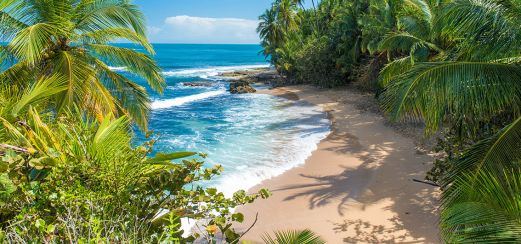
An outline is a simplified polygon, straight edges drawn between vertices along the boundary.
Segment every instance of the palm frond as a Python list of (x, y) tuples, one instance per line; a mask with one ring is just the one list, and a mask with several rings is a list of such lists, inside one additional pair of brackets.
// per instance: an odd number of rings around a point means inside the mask
[(95, 61), (101, 81), (109, 90), (117, 100), (120, 107), (124, 114), (125, 113), (138, 125), (143, 129), (147, 131), (148, 121), (148, 116), (150, 109), (150, 98), (149, 98), (145, 88), (137, 84), (124, 76), (113, 71), (105, 64), (99, 60), (95, 60)]
[(9, 47), (13, 53), (18, 59), (26, 62), (30, 65), (35, 65), (41, 61), (43, 55), (45, 50), (49, 47), (49, 44), (53, 41), (53, 37), (59, 36), (59, 31), (53, 25), (46, 23), (37, 23), (37, 24), (27, 27), (17, 33), (13, 40), (9, 43)]
[(3, 11), (0, 11), (0, 40), (9, 40), (14, 37), (17, 33), (24, 29), (28, 27), (26, 24), (18, 20), (7, 13)]
[(521, 45), (521, 32), (519, 28), (521, 23), (520, 19), (521, 15), (516, 13), (515, 9), (502, 5), (510, 1), (478, 0), (456, 0), (444, 8), (440, 21), (443, 21), (443, 32), (447, 33), (454, 36), (464, 37), (467, 42), (475, 43), (478, 48), (475, 55), (478, 59), (488, 54), (494, 55), (498, 53), (518, 55)]
[(104, 1), (85, 1), (76, 8), (76, 12), (79, 16), (75, 24), (76, 28), (84, 32), (91, 32), (109, 28), (116, 28), (120, 27), (125, 28), (130, 28), (140, 36), (146, 36), (146, 28), (143, 13), (135, 5), (131, 4), (124, 0), (106, 0)]
[(294, 230), (287, 231), (278, 231), (274, 233), (275, 237), (274, 238), (267, 234), (262, 237), (263, 241), (267, 244), (322, 244), (326, 242), (321, 238), (311, 231), (309, 230), (298, 231)]
[(385, 87), (389, 85), (391, 81), (395, 80), (395, 77), (399, 76), (410, 70), (413, 65), (411, 61), (411, 57), (407, 56), (402, 58), (393, 61), (385, 65), (385, 66), (380, 72), (380, 83), (382, 87)]
[(455, 161), (452, 167), (453, 168), (446, 177), (446, 185), (451, 183), (458, 177), (466, 173), (471, 174), (477, 174), (485, 169), (489, 172), (501, 175), (504, 171), (506, 169), (517, 167), (515, 162), (521, 159), (521, 116), (513, 122), (495, 135), (475, 144), (465, 153), (463, 157)]
[(21, 87), (25, 87), (28, 81), (32, 81), (35, 76), (28, 64), (24, 62), (18, 62), (5, 70), (1, 73), (0, 74), (0, 83), (9, 84), (16, 84)]
[(422, 45), (438, 52), (442, 52), (441, 48), (437, 47), (435, 44), (431, 43), (413, 35), (403, 32), (398, 33), (389, 33), (382, 41), (379, 48), (383, 51), (393, 51), (397, 50), (402, 51), (407, 51), (411, 50), (414, 45), (418, 43), (422, 44)]
[(519, 243), (521, 240), (521, 222), (518, 221), (521, 217), (521, 196), (519, 192), (521, 189), (521, 172), (517, 169), (504, 170), (499, 176), (497, 173), (491, 173), (486, 170), (480, 171), (477, 175), (471, 174), (465, 174), (460, 176), (443, 194), (443, 209), (441, 215), (441, 230), (444, 240), (449, 243)]
[(438, 62), (436, 63), (417, 63), (407, 72), (394, 78), (382, 96), (383, 109), (390, 114), (396, 120), (401, 118), (424, 119), (429, 133), (435, 131), (448, 114), (456, 118), (465, 118), (469, 121), (477, 121), (491, 117), (502, 111), (511, 111), (519, 114), (521, 101), (521, 87), (518, 82), (521, 78), (521, 67), (507, 64), (482, 62)]
[(116, 155), (118, 151), (123, 151), (123, 149), (128, 149), (131, 139), (129, 135), (128, 120), (125, 116), (115, 119), (111, 118), (111, 116), (107, 116), (101, 123), (98, 128), (93, 138), (92, 143), (89, 147), (89, 151), (92, 155), (96, 155), (98, 157), (106, 157), (112, 155)]
[(152, 46), (148, 41), (146, 37), (139, 35), (133, 31), (127, 28), (123, 28), (117, 27), (119, 28), (108, 28), (90, 32), (84, 33), (81, 38), (87, 43), (102, 44), (107, 44), (114, 41), (119, 40), (127, 40), (132, 42), (138, 44), (142, 45), (149, 54), (154, 54), (154, 50)]
[(162, 93), (165, 84), (165, 80), (161, 73), (161, 69), (157, 65), (150, 57), (142, 53), (127, 48), (123, 48), (106, 45), (94, 44), (89, 44), (88, 46), (90, 50), (108, 60), (113, 65), (126, 67), (131, 72), (145, 78), (150, 86), (155, 90)]
[[(90, 65), (80, 58), (77, 57), (73, 51), (62, 51), (57, 54), (56, 59), (53, 59), (54, 72), (58, 73), (67, 78), (67, 90), (60, 97), (60, 103), (59, 101), (58, 111), (62, 112), (69, 108), (71, 108), (76, 101), (85, 101), (86, 96), (90, 93), (88, 84), (92, 82), (95, 78), (95, 72)], [(108, 103), (104, 106), (109, 106), (114, 103), (107, 99), (103, 99)]]
[(57, 94), (67, 89), (66, 78), (57, 74), (50, 77), (43, 78), (38, 82), (34, 83), (32, 87), (25, 92), (17, 101), (12, 107), (11, 115), (15, 118), (22, 110), (26, 108), (32, 104), (38, 104), (48, 99), (52, 96)]

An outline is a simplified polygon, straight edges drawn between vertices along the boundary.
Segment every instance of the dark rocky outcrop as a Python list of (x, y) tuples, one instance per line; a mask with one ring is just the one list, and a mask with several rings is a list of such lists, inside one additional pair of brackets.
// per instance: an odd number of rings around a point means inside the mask
[(253, 88), (248, 81), (238, 80), (240, 81), (235, 81), (230, 83), (230, 90), (229, 88), (230, 93), (235, 94), (254, 93), (256, 92), (256, 89)]
[(195, 87), (209, 87), (214, 85), (210, 82), (203, 81), (199, 81), (197, 82), (184, 82), (183, 84), (184, 86)]
[(230, 83), (230, 91), (232, 94), (253, 93), (257, 91), (252, 87), (252, 84), (259, 84), (268, 85), (272, 87), (275, 87), (283, 83), (283, 79), (275, 70), (268, 68), (262, 68), (260, 69), (237, 71), (221, 73), (220, 76), (225, 77)]
[(238, 79), (243, 78), (246, 76), (249, 76), (256, 75), (263, 72), (269, 71), (269, 69), (267, 68), (257, 68), (259, 69), (241, 70), (237, 71), (223, 72), (218, 75), (220, 76), (230, 78), (234, 78)]

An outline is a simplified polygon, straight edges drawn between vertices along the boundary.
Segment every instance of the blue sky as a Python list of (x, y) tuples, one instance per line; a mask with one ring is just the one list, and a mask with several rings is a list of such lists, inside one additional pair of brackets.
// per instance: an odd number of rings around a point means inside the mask
[(271, 4), (273, 0), (134, 0), (134, 3), (138, 5), (145, 14), (149, 31), (149, 38), (152, 43), (217, 43), (250, 44), (259, 42), (255, 29), (258, 23), (257, 19)]

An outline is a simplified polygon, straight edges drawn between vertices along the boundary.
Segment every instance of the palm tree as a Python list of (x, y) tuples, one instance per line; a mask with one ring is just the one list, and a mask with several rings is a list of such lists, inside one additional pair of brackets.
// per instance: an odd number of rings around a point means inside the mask
[[(508, 114), (507, 118), (509, 125), (492, 136), (477, 143), (465, 152), (463, 156), (455, 161), (450, 171), (443, 179), (442, 184), (446, 189), (443, 195), (443, 203), (441, 227), (444, 238), (447, 242), (519, 242), (521, 238), (519, 196), (521, 190), (519, 164), (521, 157), (521, 70), (520, 62), (521, 44), (521, 21), (520, 3), (511, 1), (474, 0), (457, 0), (446, 5), (441, 12), (437, 27), (445, 39), (438, 43), (452, 41), (454, 46), (443, 59), (416, 60), (401, 67), (388, 65), (386, 69), (395, 74), (382, 78), (388, 82), (382, 98), (383, 108), (396, 119), (424, 119), (428, 133), (434, 132), (445, 122), (461, 121), (471, 131), (479, 129), (478, 125), (502, 114)], [(423, 43), (431, 49), (430, 43), (423, 40), (414, 43)]]
[(148, 54), (153, 54), (153, 49), (147, 40), (144, 17), (137, 7), (124, 0), (95, 0), (91, 1), (73, 0), (5, 0), (0, 3), (0, 39), (9, 40), (8, 45), (0, 48), (0, 56), (10, 56), (17, 61), (0, 74), (0, 82), (15, 84), (26, 87), (38, 82), (52, 75), (58, 74), (66, 78), (67, 88), (53, 97), (56, 110), (59, 114), (77, 105), (83, 111), (101, 120), (107, 114), (126, 114), (142, 128), (146, 129), (150, 101), (144, 88), (126, 77), (111, 70), (109, 65), (125, 67), (129, 72), (145, 79), (154, 90), (161, 92), (164, 85), (164, 80), (157, 65), (147, 54), (126, 48), (109, 45), (111, 41), (127, 40), (143, 47)]
[(410, 68), (415, 62), (438, 61), (446, 61), (448, 57), (446, 55), (446, 50), (451, 42), (441, 35), (442, 21), (438, 20), (439, 15), (443, 8), (442, 2), (421, 0), (404, 2), (396, 1), (389, 1), (393, 14), (396, 14), (395, 18), (387, 20), (387, 32), (378, 44), (378, 51), (387, 53), (389, 59), (393, 59), (395, 55), (399, 58), (388, 64), (386, 68), (382, 71), (382, 85), (387, 85), (387, 83), (394, 74), (401, 74)]
[[(405, 118), (424, 119), (430, 132), (435, 131), (446, 118), (450, 115), (455, 118), (465, 118), (468, 123), (473, 123), (491, 118), (502, 111), (510, 111), (518, 113), (521, 99), (519, 80), (521, 76), (521, 68), (517, 63), (521, 43), (516, 39), (521, 33), (519, 29), (519, 20), (512, 17), (507, 8), (499, 8), (493, 5), (480, 5), (473, 8), (467, 8), (476, 1), (469, 1), (463, 6), (460, 1), (448, 5), (440, 19), (448, 19), (453, 20), (442, 27), (445, 33), (452, 32), (454, 40), (458, 35), (466, 38), (459, 38), (460, 42), (451, 54), (445, 60), (432, 62), (422, 61), (411, 64), (410, 69), (395, 70), (394, 75), (388, 76), (386, 82), (390, 82), (386, 89), (383, 103), (384, 109), (396, 119)], [(474, 15), (476, 11), (490, 11), (491, 18), (485, 18), (481, 15)], [(500, 47), (493, 49), (487, 48), (501, 41)], [(469, 25), (469, 29), (461, 30), (461, 23)], [(500, 35), (482, 34), (487, 32), (491, 33), (503, 31)], [(473, 58), (475, 53), (480, 53), (479, 57)], [(476, 29), (471, 29), (469, 23), (473, 24)], [(470, 46), (474, 46), (472, 50), (465, 49)], [(489, 39), (478, 39), (485, 37)]]
[(293, 0), (279, 0), (274, 4), (274, 8), (276, 9), (278, 20), (277, 20), (283, 27), (286, 33), (289, 33), (290, 31), (294, 31), (297, 27), (299, 20), (298, 12), (297, 11), (296, 2)]
[(278, 16), (275, 8), (268, 8), (259, 18), (259, 24), (257, 28), (257, 32), (259, 33), (261, 39), (266, 42), (273, 44), (280, 43), (283, 39), (284, 35), (283, 30), (277, 21)]
[(367, 51), (371, 54), (379, 52), (379, 44), (383, 39), (386, 34), (396, 30), (396, 26), (398, 15), (397, 13), (401, 6), (400, 1), (392, 0), (386, 0), (384, 1), (372, 0), (367, 12), (361, 15), (358, 20), (361, 26), (362, 36), (362, 41), (361, 46), (363, 51)]

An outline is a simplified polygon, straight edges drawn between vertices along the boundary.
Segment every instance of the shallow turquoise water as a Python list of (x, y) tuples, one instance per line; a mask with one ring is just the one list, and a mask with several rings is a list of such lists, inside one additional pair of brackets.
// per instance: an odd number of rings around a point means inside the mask
[[(263, 57), (257, 54), (262, 49), (257, 45), (195, 45), (159, 44), (154, 46), (157, 53), (155, 57), (162, 69), (168, 84), (162, 97), (151, 92), (153, 101), (150, 128), (161, 136), (156, 145), (156, 151), (195, 151), (209, 154), (206, 160), (208, 165), (222, 164), (226, 171), (214, 180), (205, 184), (217, 187), (228, 194), (240, 189), (247, 189), (264, 180), (275, 176), (291, 168), (302, 164), (316, 147), (317, 143), (329, 133), (329, 122), (325, 113), (315, 106), (301, 101), (290, 101), (283, 98), (260, 94), (230, 95), (226, 90), (229, 84), (218, 76), (219, 72), (248, 69), (268, 66)], [(202, 80), (212, 82), (212, 87), (184, 87), (183, 82)], [(138, 132), (137, 144), (145, 139)], [(113, 67), (113, 69), (125, 73), (124, 67)]]

